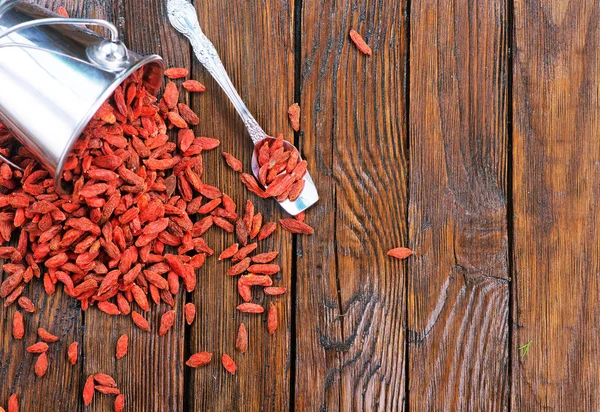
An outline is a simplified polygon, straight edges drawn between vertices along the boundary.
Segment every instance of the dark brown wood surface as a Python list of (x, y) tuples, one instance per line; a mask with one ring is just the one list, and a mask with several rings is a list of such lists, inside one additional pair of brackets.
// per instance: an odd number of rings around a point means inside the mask
[(409, 239), (416, 256), (409, 261), (408, 282), (408, 353), (409, 405), (412, 410), (505, 410), (508, 404), (509, 283), (507, 213), (507, 107), (508, 35), (506, 2), (500, 0), (459, 2), (452, 8), (430, 1), (412, 2), (411, 18), (409, 136), (410, 142)]
[[(406, 3), (389, 1), (384, 7), (367, 2), (332, 1), (328, 2), (305, 2), (302, 14), (301, 97), (304, 131), (299, 143), (320, 190), (321, 198), (318, 204), (307, 213), (307, 220), (316, 227), (317, 235), (298, 239), (297, 280), (295, 409), (300, 411), (325, 410), (398, 410), (403, 408), (405, 392), (404, 346), (405, 342), (405, 265), (384, 255), (391, 245), (405, 245), (407, 236), (407, 158), (405, 87), (407, 44)], [(360, 30), (375, 52), (371, 58), (361, 55), (347, 38), (350, 26)]]
[[(189, 331), (187, 346), (192, 353), (204, 350), (213, 352), (214, 360), (208, 367), (190, 371), (186, 390), (190, 409), (200, 411), (258, 410), (267, 411), (288, 410), (290, 401), (291, 321), (289, 294), (282, 298), (270, 299), (253, 287), (253, 301), (267, 307), (273, 301), (279, 310), (280, 330), (273, 336), (268, 333), (266, 326), (266, 315), (242, 314), (234, 308), (242, 302), (237, 292), (237, 279), (224, 275), (230, 265), (213, 258), (200, 270), (199, 290), (190, 299), (196, 304), (199, 316)], [(293, 132), (287, 122), (287, 108), (294, 99), (293, 4), (283, 1), (241, 2), (235, 5), (228, 2), (202, 0), (196, 2), (200, 24), (217, 49), (234, 85), (259, 123), (267, 133), (274, 135), (280, 132), (293, 139)], [(197, 128), (200, 135), (218, 137), (222, 143), (221, 149), (244, 161), (244, 170), (249, 171), (253, 145), (241, 120), (226, 96), (198, 61), (194, 59), (192, 76), (206, 85), (208, 92), (193, 98), (192, 105), (199, 113), (202, 121)], [(243, 215), (246, 199), (251, 199), (264, 217), (264, 222), (277, 220), (284, 215), (277, 204), (260, 199), (247, 191), (240, 182), (238, 174), (225, 166), (219, 150), (208, 153), (205, 157), (206, 182), (222, 188), (232, 197), (238, 206), (238, 213)], [(278, 261), (283, 270), (273, 278), (275, 284), (290, 288), (292, 283), (292, 236), (279, 228), (273, 236), (258, 244), (257, 252), (280, 251)], [(217, 255), (236, 241), (234, 234), (225, 234), (218, 227), (208, 231), (207, 242), (214, 248)], [(249, 348), (245, 354), (235, 350), (236, 334), (242, 321), (248, 330)], [(223, 370), (220, 361), (223, 352), (232, 357), (239, 367), (234, 377)]]
[[(30, 315), (14, 304), (8, 308), (0, 306), (2, 344), (0, 348), (0, 407), (6, 408), (9, 396), (13, 393), (17, 395), (21, 411), (61, 410), (79, 410), (83, 404), (81, 394), (83, 383), (84, 363), (80, 362), (73, 366), (67, 362), (67, 348), (73, 342), (79, 342), (79, 357), (83, 359), (84, 320), (86, 313), (82, 312), (78, 302), (66, 295), (60, 286), (53, 295), (46, 295), (41, 280), (29, 282), (23, 294), (31, 299), (37, 307), (36, 312)], [(38, 379), (33, 371), (37, 355), (26, 352), (26, 348), (40, 340), (36, 331), (40, 326), (59, 337), (61, 344), (50, 344), (48, 352), (48, 372), (44, 379)], [(74, 14), (84, 14), (93, 17), (105, 17), (107, 9), (98, 6), (93, 10), (72, 0), (61, 3), (46, 1), (34, 2), (55, 11), (62, 4)], [(12, 319), (15, 311), (20, 311), (23, 315), (26, 334), (22, 340), (14, 340), (12, 334)]]
[[(91, 407), (83, 407), (81, 392), (87, 375), (101, 371), (113, 375), (126, 397), (126, 411), (261, 411), (534, 410), (545, 409), (594, 411), (600, 407), (598, 366), (598, 216), (600, 147), (597, 142), (600, 6), (594, 1), (485, 0), (470, 2), (260, 0), (235, 2), (194, 0), (202, 28), (216, 46), (236, 88), (260, 124), (271, 134), (281, 132), (299, 146), (322, 197), (305, 218), (317, 230), (313, 236), (294, 236), (280, 229), (259, 247), (259, 251), (280, 250), (281, 273), (273, 278), (290, 293), (272, 300), (254, 291), (257, 304), (277, 303), (280, 328), (273, 337), (266, 330), (266, 316), (237, 313), (236, 279), (224, 275), (229, 265), (211, 257), (198, 273), (198, 291), (176, 297), (177, 322), (165, 338), (135, 328), (128, 317), (110, 317), (93, 308), (85, 312), (60, 289), (47, 297), (40, 282), (33, 282), (25, 291), (40, 310), (25, 317), (27, 333), (21, 342), (11, 336), (14, 307), (0, 306), (0, 406), (5, 408), (10, 394), (18, 393), (22, 411), (112, 410), (113, 397), (97, 395)], [(249, 170), (252, 145), (234, 107), (193, 55), (188, 42), (167, 24), (165, 0), (29, 0), (55, 10), (62, 4), (72, 16), (105, 18), (116, 23), (128, 46), (139, 52), (161, 54), (169, 66), (184, 66), (209, 89), (187, 100), (201, 118), (195, 134), (220, 138), (222, 147), (205, 155), (206, 182), (224, 188), (242, 211), (247, 198), (253, 200), (268, 222), (286, 216), (274, 202), (260, 200), (243, 188), (238, 175), (224, 166), (220, 151), (232, 152)], [(35, 341), (38, 326), (60, 335), (60, 343), (51, 345), (49, 374), (40, 380), (32, 373), (36, 357), (24, 350)], [(205, 237), (217, 255), (234, 241), (234, 236), (212, 228)], [(197, 370), (183, 366), (191, 352), (212, 351), (213, 363)], [(302, 106), (302, 131), (294, 134), (287, 121), (287, 107), (295, 101)], [(352, 27), (363, 35), (374, 51), (370, 58), (359, 53), (347, 34)], [(249, 331), (250, 349), (244, 355), (235, 349), (235, 336), (242, 321)], [(411, 247), (416, 254), (404, 262), (386, 256), (387, 249), (399, 246)], [(115, 361), (115, 344), (121, 333), (130, 335), (129, 355)], [(187, 301), (197, 306), (197, 319), (190, 328), (183, 323), (182, 308)], [(74, 367), (66, 362), (67, 345), (80, 342), (80, 362)], [(225, 373), (219, 361), (225, 352), (239, 365), (235, 376)], [(145, 315), (154, 327), (168, 307), (161, 303)]]
[(529, 353), (524, 357), (513, 355), (513, 410), (529, 410), (551, 408), (558, 410), (598, 410), (600, 403), (598, 391), (600, 376), (596, 361), (600, 346), (596, 331), (598, 327), (598, 303), (599, 217), (597, 212), (600, 178), (600, 147), (597, 139), (600, 116), (598, 101), (600, 13), (599, 4), (593, 1), (565, 2), (543, 5), (533, 1), (517, 0), (515, 6), (514, 98), (514, 263), (514, 335), (512, 351), (531, 341)]

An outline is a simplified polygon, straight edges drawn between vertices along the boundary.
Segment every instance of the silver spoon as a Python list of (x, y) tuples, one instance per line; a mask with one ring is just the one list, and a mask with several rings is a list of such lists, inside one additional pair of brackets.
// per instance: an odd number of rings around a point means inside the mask
[[(188, 38), (199, 61), (213, 77), (227, 95), (242, 119), (255, 146), (252, 158), (252, 169), (254, 174), (258, 179), (259, 167), (257, 155), (257, 144), (267, 138), (274, 139), (266, 134), (251, 114), (233, 85), (212, 43), (204, 34), (199, 24), (195, 7), (187, 0), (167, 0), (168, 17), (172, 26)], [(319, 197), (314, 183), (308, 172), (304, 175), (305, 184), (304, 188), (298, 199), (293, 202), (287, 200), (279, 203), (288, 213), (294, 216), (308, 208), (318, 201)], [(284, 141), (286, 150), (298, 151), (291, 143)]]

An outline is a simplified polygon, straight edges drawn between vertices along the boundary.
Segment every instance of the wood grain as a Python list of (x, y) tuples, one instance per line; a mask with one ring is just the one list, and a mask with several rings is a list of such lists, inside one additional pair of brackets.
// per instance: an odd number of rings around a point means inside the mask
[[(294, 406), (297, 411), (331, 410), (400, 410), (404, 408), (405, 270), (404, 264), (385, 255), (388, 249), (405, 244), (407, 236), (407, 138), (405, 124), (405, 85), (407, 50), (406, 2), (330, 1), (332, 2), (303, 2), (302, 27), (301, 99), (303, 132), (301, 146), (319, 190), (321, 201), (307, 212), (307, 222), (316, 228), (314, 236), (298, 238), (296, 321), (297, 329), (296, 380)], [(361, 55), (348, 37), (351, 27), (362, 33), (373, 50), (372, 58)]]
[[(599, 410), (600, 397), (596, 389), (600, 384), (600, 373), (595, 365), (600, 348), (596, 333), (599, 323), (597, 304), (599, 298), (598, 267), (600, 252), (598, 245), (600, 216), (597, 211), (600, 182), (600, 148), (597, 140), (600, 118), (598, 95), (600, 63), (599, 24), (600, 12), (598, 2), (591, 1), (539, 3), (534, 1), (516, 0), (515, 4), (514, 111), (514, 263), (517, 276), (514, 286), (513, 395), (513, 410), (528, 410), (550, 408), (557, 410)], [(517, 348), (532, 340), (528, 355), (521, 357)]]
[(416, 254), (409, 262), (408, 298), (409, 356), (409, 405), (411, 410), (505, 410), (508, 406), (508, 363), (509, 350), (508, 323), (509, 293), (507, 211), (507, 92), (508, 55), (507, 2), (500, 0), (487, 0), (474, 2), (458, 1), (451, 8), (434, 1), (412, 2), (411, 12), (410, 81), (410, 185), (409, 198), (410, 246)]
[[(152, 303), (150, 312), (144, 314), (151, 324), (152, 332), (144, 332), (137, 328), (128, 316), (110, 317), (93, 307), (87, 311), (85, 317), (84, 348), (84, 368), (82, 380), (91, 374), (102, 372), (114, 377), (126, 399), (126, 409), (136, 411), (176, 411), (183, 410), (184, 398), (184, 352), (185, 332), (183, 316), (184, 293), (180, 292), (175, 298), (175, 310), (178, 316), (174, 326), (166, 336), (158, 337), (158, 328), (161, 315), (172, 308), (163, 302), (157, 306)], [(130, 49), (143, 54), (160, 54), (168, 66), (190, 67), (189, 45), (168, 23), (166, 12), (166, 3), (161, 0), (146, 0), (142, 8), (139, 1), (131, 0), (120, 0), (104, 4), (106, 8), (112, 12), (112, 21), (117, 22), (125, 42)], [(114, 396), (101, 395), (97, 393), (91, 406), (91, 410), (100, 411), (113, 410)], [(129, 335), (129, 352), (122, 360), (115, 359), (115, 350), (116, 340), (123, 334)], [(135, 310), (139, 310), (136, 305), (131, 305)]]
[[(242, 301), (237, 292), (237, 279), (225, 275), (230, 262), (219, 262), (216, 257), (225, 248), (236, 241), (234, 234), (226, 234), (216, 226), (207, 232), (207, 241), (215, 250), (215, 256), (211, 257), (200, 271), (198, 291), (190, 297), (197, 306), (198, 320), (191, 326), (188, 348), (190, 353), (206, 350), (213, 353), (213, 362), (205, 367), (189, 371), (189, 384), (186, 390), (189, 410), (202, 411), (231, 411), (235, 410), (262, 411), (288, 410), (290, 399), (290, 365), (291, 335), (290, 294), (273, 299), (266, 299), (259, 288), (254, 288), (254, 301), (268, 308), (269, 302), (276, 302), (279, 310), (280, 329), (272, 336), (267, 333), (265, 316), (238, 313), (235, 308)], [(265, 0), (258, 2), (228, 2), (199, 0), (195, 2), (200, 24), (217, 49), (233, 83), (257, 120), (269, 134), (275, 135), (282, 130), (288, 136), (293, 136), (287, 118), (287, 108), (293, 102), (294, 90), (293, 30), (293, 1)], [(204, 181), (225, 189), (238, 205), (238, 214), (242, 214), (246, 199), (252, 199), (266, 221), (276, 221), (283, 213), (274, 201), (261, 201), (243, 188), (239, 176), (225, 165), (221, 152), (226, 150), (244, 162), (244, 170), (249, 171), (253, 146), (241, 121), (224, 94), (206, 71), (194, 60), (193, 77), (207, 86), (208, 92), (192, 97), (192, 106), (200, 115), (202, 122), (195, 129), (197, 135), (209, 136), (221, 139), (221, 147), (206, 154)], [(280, 250), (278, 262), (282, 268), (281, 273), (274, 277), (275, 283), (290, 289), (292, 268), (292, 237), (279, 229), (271, 238), (259, 243), (257, 252)], [(241, 322), (245, 322), (249, 337), (249, 349), (244, 355), (235, 349), (236, 333)], [(238, 365), (238, 371), (234, 377), (226, 372), (221, 365), (222, 353), (230, 355)]]
[[(41, 280), (34, 278), (22, 294), (33, 301), (38, 309), (32, 315), (19, 308), (16, 303), (6, 309), (2, 303), (0, 307), (0, 406), (6, 407), (10, 395), (14, 393), (18, 396), (20, 411), (72, 411), (81, 409), (82, 403), (79, 389), (83, 384), (81, 380), (82, 366), (80, 362), (74, 366), (67, 362), (67, 347), (74, 341), (81, 342), (83, 334), (83, 315), (79, 303), (65, 294), (61, 286), (57, 287), (55, 294), (49, 296), (45, 293)], [(28, 353), (25, 349), (39, 340), (36, 333), (39, 326), (60, 337), (58, 342), (49, 344), (48, 356), (49, 364), (47, 374), (41, 379), (34, 374), (34, 366), (38, 356)], [(24, 315), (25, 335), (22, 340), (14, 340), (12, 336), (12, 316), (17, 309)], [(53, 1), (37, 0), (31, 2), (55, 11), (61, 4), (70, 10), (76, 7), (77, 0)]]
[[(299, 96), (303, 129), (296, 137), (322, 198), (307, 214), (307, 222), (317, 229), (313, 236), (297, 237), (281, 230), (259, 245), (258, 252), (279, 250), (282, 270), (274, 282), (291, 290), (288, 295), (270, 300), (254, 289), (256, 303), (277, 302), (281, 327), (273, 337), (266, 331), (266, 316), (237, 313), (236, 280), (224, 275), (229, 265), (212, 256), (198, 274), (198, 291), (176, 297), (177, 324), (165, 338), (156, 334), (164, 303), (147, 314), (154, 332), (138, 331), (128, 317), (112, 318), (92, 308), (83, 314), (78, 303), (61, 292), (46, 297), (40, 282), (34, 282), (24, 291), (41, 310), (25, 315), (26, 337), (18, 342), (11, 335), (14, 306), (0, 310), (0, 406), (6, 407), (10, 393), (18, 393), (22, 411), (82, 411), (81, 391), (87, 375), (101, 371), (113, 375), (126, 396), (126, 410), (140, 411), (417, 410), (600, 410), (597, 328), (599, 215), (594, 211), (600, 197), (600, 148), (595, 139), (599, 125), (600, 6), (591, 0), (546, 2), (497, 0), (443, 2), (402, 0), (312, 1), (270, 0), (234, 2), (195, 0), (201, 25), (216, 46), (235, 86), (257, 119), (271, 135), (283, 131), (292, 141), (286, 110)], [(205, 154), (205, 182), (227, 189), (242, 214), (246, 199), (251, 198), (268, 222), (285, 215), (274, 202), (257, 199), (243, 188), (237, 174), (226, 167), (220, 153), (226, 151), (241, 159), (249, 171), (252, 145), (236, 112), (207, 72), (195, 60), (185, 39), (168, 26), (164, 0), (29, 0), (54, 10), (63, 4), (72, 16), (105, 18), (116, 23), (128, 46), (137, 52), (162, 54), (169, 66), (187, 66), (209, 91), (185, 97), (201, 117), (195, 135), (220, 138), (222, 146)], [(35, 357), (24, 350), (35, 341), (38, 326), (59, 335), (60, 341), (49, 346), (49, 374), (38, 380), (33, 373)], [(212, 227), (205, 237), (217, 255), (234, 241), (234, 236)], [(196, 370), (182, 366), (191, 352), (212, 351), (213, 363)], [(347, 37), (351, 27), (361, 33), (373, 49), (373, 57), (362, 56)], [(250, 348), (244, 355), (235, 350), (235, 335), (241, 321), (249, 328)], [(410, 246), (416, 254), (404, 263), (387, 257), (384, 252), (395, 246)], [(118, 362), (114, 356), (116, 340), (123, 333), (130, 335), (130, 353)], [(198, 316), (192, 327), (183, 326), (182, 306), (187, 300), (196, 304)], [(80, 362), (73, 367), (65, 361), (67, 346), (80, 341)], [(115, 397), (98, 395), (89, 410), (111, 410)], [(220, 359), (227, 352), (239, 366), (235, 377), (223, 371)], [(532, 346), (523, 358), (518, 347), (530, 341)], [(513, 39), (515, 54), (510, 68), (508, 47)], [(513, 141), (512, 163), (508, 162), (510, 133)], [(514, 18), (514, 40), (511, 36), (511, 14)]]
[[(67, 348), (72, 341), (80, 341), (83, 334), (81, 309), (79, 303), (65, 294), (60, 286), (54, 295), (49, 296), (45, 293), (41, 282), (34, 278), (23, 293), (35, 303), (38, 309), (35, 313), (30, 314), (17, 307), (16, 303), (9, 308), (0, 305), (0, 316), (2, 320), (0, 324), (0, 406), (6, 407), (10, 394), (17, 394), (22, 411), (40, 411), (40, 401), (44, 399), (44, 409), (58, 411), (79, 410), (81, 403), (79, 391), (82, 366), (78, 364), (74, 366), (67, 362)], [(48, 354), (49, 364), (47, 375), (40, 379), (34, 373), (34, 366), (38, 356), (25, 351), (25, 349), (38, 341), (37, 330), (40, 326), (58, 336), (60, 341), (49, 344)], [(25, 335), (21, 341), (12, 338), (12, 316), (17, 309), (24, 315)], [(57, 388), (61, 388), (60, 396), (57, 396)], [(63, 393), (62, 388), (66, 389)]]

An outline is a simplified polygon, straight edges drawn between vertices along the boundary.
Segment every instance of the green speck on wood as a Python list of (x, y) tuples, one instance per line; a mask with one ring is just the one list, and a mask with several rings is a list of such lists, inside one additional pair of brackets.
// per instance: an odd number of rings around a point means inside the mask
[(532, 340), (530, 340), (530, 341), (523, 345), (519, 347), (518, 346), (518, 350), (522, 351), (521, 356), (522, 358), (526, 356), (530, 348), (530, 347)]

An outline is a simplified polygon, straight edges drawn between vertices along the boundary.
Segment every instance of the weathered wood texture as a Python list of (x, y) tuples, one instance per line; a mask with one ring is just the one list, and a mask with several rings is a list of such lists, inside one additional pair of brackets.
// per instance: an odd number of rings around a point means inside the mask
[(410, 244), (416, 255), (409, 261), (408, 304), (409, 405), (411, 410), (504, 410), (508, 405), (509, 304), (507, 210), (507, 123), (508, 28), (507, 2), (500, 0), (474, 2), (458, 1), (451, 7), (432, 1), (411, 2), (409, 135), (410, 139), (410, 169), (409, 212)]
[[(166, 338), (137, 330), (128, 317), (114, 318), (92, 309), (85, 312), (59, 289), (47, 297), (38, 281), (24, 291), (41, 308), (34, 314), (24, 314), (27, 333), (21, 342), (11, 337), (14, 306), (0, 309), (0, 405), (5, 407), (10, 393), (18, 393), (22, 411), (83, 411), (81, 393), (86, 376), (99, 371), (114, 375), (127, 398), (126, 411), (322, 410), (536, 410), (600, 410), (597, 337), (598, 265), (598, 200), (600, 149), (594, 137), (600, 125), (598, 94), (600, 5), (590, 0), (548, 2), (496, 0), (442, 4), (432, 1), (311, 1), (273, 0), (232, 2), (195, 0), (201, 25), (217, 47), (235, 86), (268, 133), (283, 132), (293, 140), (285, 112), (296, 96), (301, 101), (303, 131), (296, 137), (322, 198), (307, 214), (307, 221), (318, 229), (313, 237), (294, 237), (280, 229), (257, 250), (280, 250), (281, 273), (274, 280), (292, 293), (270, 300), (255, 289), (255, 301), (266, 306), (273, 300), (279, 308), (280, 330), (272, 337), (266, 330), (266, 316), (239, 314), (236, 280), (224, 275), (229, 265), (211, 257), (199, 273), (199, 291), (176, 298), (178, 314), (186, 300), (196, 304), (198, 315), (193, 327), (185, 327), (181, 316)], [(205, 182), (228, 189), (241, 214), (249, 197), (269, 222), (285, 215), (272, 201), (262, 201), (242, 188), (238, 174), (225, 167), (219, 152), (227, 151), (242, 159), (248, 171), (252, 146), (234, 109), (205, 70), (196, 62), (186, 41), (167, 24), (164, 0), (29, 0), (55, 10), (63, 4), (72, 16), (105, 18), (116, 23), (129, 46), (136, 51), (162, 54), (168, 65), (192, 68), (191, 76), (207, 85), (208, 92), (188, 97), (201, 119), (195, 134), (220, 138), (222, 147), (205, 155)], [(38, 326), (60, 335), (60, 342), (49, 346), (50, 370), (43, 379), (34, 378), (35, 357), (24, 350), (35, 341)], [(189, 354), (204, 350), (214, 353), (213, 363), (196, 371), (182, 366)], [(235, 241), (234, 236), (212, 228), (206, 236), (216, 255)], [(362, 56), (348, 38), (349, 28), (357, 29), (374, 49), (373, 57)], [(235, 335), (241, 321), (248, 327), (251, 348), (243, 355), (235, 349)], [(415, 256), (403, 263), (387, 257), (385, 251), (401, 244), (415, 249)], [(131, 337), (129, 354), (118, 362), (114, 356), (116, 339), (125, 332)], [(80, 363), (73, 367), (66, 362), (67, 345), (80, 341)], [(240, 371), (234, 376), (222, 371), (221, 354), (231, 354)], [(97, 395), (89, 410), (111, 410), (114, 397)], [(163, 303), (146, 314), (155, 329), (167, 308)], [(522, 358), (517, 347), (532, 340), (528, 355)], [(515, 53), (510, 68), (508, 49), (513, 40)], [(511, 292), (513, 330), (509, 329)], [(508, 150), (512, 131), (512, 164)]]
[[(295, 409), (301, 411), (326, 410), (395, 411), (404, 408), (405, 265), (386, 256), (387, 249), (407, 243), (407, 143), (405, 115), (405, 86), (407, 46), (406, 2), (331, 1), (327, 2), (303, 2), (302, 20), (301, 107), (304, 133), (300, 143), (322, 198), (307, 214), (307, 222), (316, 226), (315, 235), (298, 239), (296, 319), (297, 331)], [(349, 39), (349, 28), (354, 28), (363, 34), (374, 50), (372, 58), (362, 55)]]
[[(597, 338), (599, 289), (598, 276), (600, 216), (597, 212), (600, 182), (600, 148), (597, 137), (600, 124), (600, 112), (598, 99), (600, 63), (599, 3), (591, 1), (538, 3), (534, 1), (516, 0), (515, 6), (514, 109), (514, 249), (515, 281), (514, 285), (513, 394), (512, 410), (537, 410), (547, 408), (558, 410), (598, 410), (600, 406), (600, 375), (597, 365), (600, 344)], [(517, 355), (517, 347), (532, 340), (528, 355), (522, 358)]]
[[(188, 347), (190, 353), (206, 350), (213, 353), (213, 362), (203, 368), (189, 371), (189, 383), (186, 389), (190, 409), (200, 411), (230, 411), (234, 410), (263, 411), (288, 410), (290, 399), (290, 369), (291, 337), (290, 294), (268, 300), (259, 288), (253, 288), (254, 301), (268, 308), (269, 302), (275, 302), (279, 311), (280, 330), (274, 335), (269, 334), (266, 327), (266, 315), (241, 314), (235, 307), (243, 302), (237, 293), (237, 279), (225, 274), (230, 265), (229, 261), (219, 262), (215, 256), (209, 259), (201, 270), (198, 291), (190, 297), (198, 308), (198, 319), (190, 328)], [(294, 99), (293, 1), (268, 0), (259, 2), (230, 2), (199, 0), (195, 2), (199, 15), (200, 25), (216, 47), (235, 87), (266, 132), (272, 135), (282, 132), (287, 136), (294, 136), (287, 120), (287, 109)], [(197, 135), (217, 137), (222, 141), (221, 146), (205, 156), (205, 182), (225, 189), (238, 205), (238, 214), (243, 215), (246, 200), (251, 199), (264, 217), (264, 222), (275, 221), (284, 214), (274, 202), (261, 200), (246, 190), (240, 182), (240, 175), (227, 167), (220, 153), (225, 150), (243, 161), (245, 171), (250, 171), (250, 156), (253, 146), (245, 127), (226, 96), (204, 68), (194, 59), (192, 76), (208, 86), (206, 94), (192, 96), (192, 107), (200, 114), (201, 124), (195, 128)], [(292, 268), (292, 236), (279, 228), (272, 237), (259, 243), (257, 252), (280, 250), (278, 261), (283, 270), (274, 278), (274, 283), (290, 289)], [(211, 228), (205, 237), (217, 254), (236, 241), (234, 234), (227, 234), (217, 228)], [(244, 355), (235, 349), (236, 334), (241, 321), (248, 327), (249, 349)], [(237, 364), (238, 372), (233, 377), (220, 366), (222, 353), (230, 355)]]
[[(79, 389), (81, 381), (82, 368), (81, 364), (73, 366), (67, 362), (67, 346), (74, 341), (81, 341), (83, 334), (82, 321), (83, 315), (78, 302), (64, 294), (60, 287), (52, 297), (45, 294), (42, 283), (35, 278), (22, 293), (36, 303), (38, 310), (32, 315), (13, 305), (9, 308), (0, 305), (0, 316), (2, 320), (0, 324), (0, 406), (6, 407), (10, 395), (14, 393), (18, 396), (22, 411), (31, 411), (52, 410), (56, 411), (79, 410), (82, 404)], [(40, 326), (60, 337), (60, 342), (51, 344), (47, 354), (49, 361), (48, 374), (39, 380), (33, 372), (38, 355), (28, 353), (25, 349), (39, 340), (36, 331)], [(22, 340), (14, 340), (12, 334), (13, 313), (18, 310), (24, 315), (25, 335)], [(68, 388), (68, 390), (57, 392), (57, 388)]]
[[(36, 313), (30, 314), (13, 304), (9, 309), (0, 304), (0, 406), (6, 407), (10, 395), (15, 393), (18, 398), (21, 411), (68, 411), (79, 410), (82, 406), (80, 387), (84, 384), (81, 380), (82, 372), (82, 363), (73, 366), (67, 362), (67, 348), (72, 341), (83, 342), (83, 314), (78, 302), (63, 293), (62, 287), (58, 286), (55, 293), (49, 297), (45, 292), (41, 279), (34, 278), (22, 293), (28, 297), (37, 305)], [(27, 353), (25, 349), (39, 340), (36, 332), (39, 326), (60, 337), (60, 342), (50, 344), (47, 354), (49, 363), (48, 373), (42, 379), (38, 379), (34, 373), (34, 366), (38, 355)], [(18, 310), (24, 315), (25, 335), (22, 340), (14, 340), (12, 334), (12, 323), (14, 312)], [(70, 9), (75, 8), (76, 0), (61, 1), (30, 1), (55, 11), (61, 4)], [(14, 237), (20, 232), (15, 231)], [(68, 388), (64, 392), (61, 388)]]

